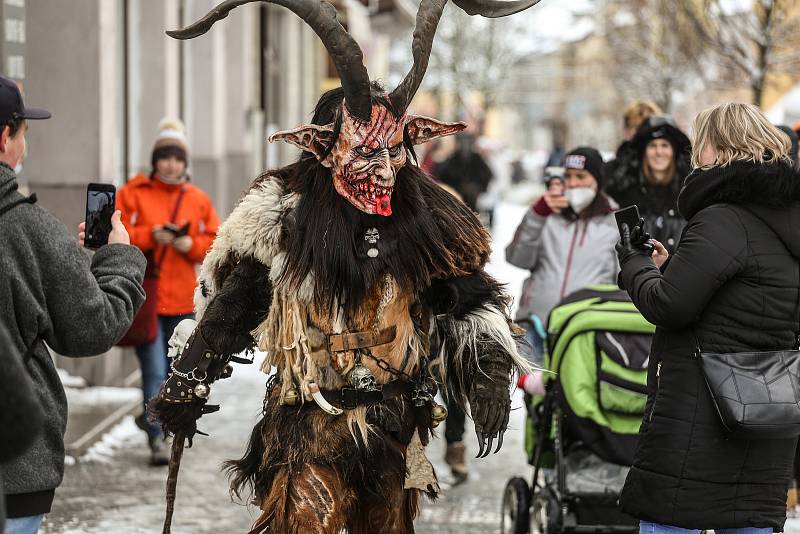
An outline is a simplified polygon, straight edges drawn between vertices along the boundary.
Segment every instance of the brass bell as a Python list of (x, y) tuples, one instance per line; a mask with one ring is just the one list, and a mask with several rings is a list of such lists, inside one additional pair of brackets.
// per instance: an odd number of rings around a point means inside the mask
[(198, 398), (205, 399), (209, 396), (210, 392), (210, 387), (204, 383), (200, 383), (194, 387), (194, 393)]
[(282, 397), (281, 404), (289, 406), (294, 406), (298, 404), (299, 398), (298, 392), (295, 388), (291, 388), (286, 390)]
[(436, 427), (442, 422), (446, 420), (448, 414), (448, 410), (444, 405), (434, 404), (431, 409), (431, 414), (433, 426)]

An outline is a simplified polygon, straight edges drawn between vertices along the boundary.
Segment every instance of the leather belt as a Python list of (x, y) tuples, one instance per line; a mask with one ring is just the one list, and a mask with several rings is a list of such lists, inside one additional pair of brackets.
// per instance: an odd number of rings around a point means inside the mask
[(395, 339), (396, 335), (396, 326), (393, 325), (378, 331), (355, 332), (342, 334), (332, 334), (328, 336), (328, 348), (331, 353), (342, 352), (365, 348), (369, 348), (389, 343)]
[(346, 409), (353, 409), (359, 406), (370, 406), (388, 400), (395, 398), (404, 394), (410, 394), (412, 387), (410, 383), (403, 380), (395, 380), (384, 385), (380, 386), (378, 390), (374, 390), (370, 391), (347, 387), (334, 390), (321, 390), (322, 395), (327, 401), (335, 406)]

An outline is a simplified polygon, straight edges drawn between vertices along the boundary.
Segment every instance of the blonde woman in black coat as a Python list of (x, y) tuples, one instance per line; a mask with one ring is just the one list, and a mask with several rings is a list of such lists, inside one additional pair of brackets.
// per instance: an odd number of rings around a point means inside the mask
[(753, 105), (725, 104), (702, 112), (694, 121), (693, 171), (687, 178), (678, 198), (678, 208), (688, 222), (674, 256), (658, 255), (651, 257), (627, 238), (618, 245), (622, 282), (641, 313), (657, 326), (650, 357), (649, 396), (636, 455), (621, 496), (622, 509), (640, 520), (640, 533), (651, 534), (697, 532), (701, 529), (730, 533), (765, 534), (784, 527), (786, 498), (797, 439), (734, 439), (725, 435), (695, 358), (694, 334), (705, 351), (722, 353), (794, 349), (800, 324), (797, 306), (800, 288), (800, 177), (790, 164), (788, 139)]

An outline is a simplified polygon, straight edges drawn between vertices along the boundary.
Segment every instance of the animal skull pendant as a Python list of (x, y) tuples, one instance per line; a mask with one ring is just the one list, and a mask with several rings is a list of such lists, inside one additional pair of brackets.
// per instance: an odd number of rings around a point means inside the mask
[(369, 369), (361, 365), (356, 365), (349, 374), (348, 379), (352, 387), (359, 390), (368, 391), (376, 391), (378, 388), (377, 382), (375, 377)]

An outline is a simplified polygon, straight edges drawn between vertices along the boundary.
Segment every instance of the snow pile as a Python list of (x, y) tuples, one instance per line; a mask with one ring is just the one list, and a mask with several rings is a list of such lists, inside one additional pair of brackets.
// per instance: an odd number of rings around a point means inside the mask
[(80, 388), (88, 386), (86, 380), (82, 377), (72, 375), (67, 371), (61, 368), (57, 368), (58, 375), (64, 387), (69, 388)]
[(516, 310), (523, 281), (531, 274), (527, 271), (513, 266), (505, 261), (505, 248), (513, 238), (514, 232), (529, 208), (527, 205), (520, 205), (503, 202), (499, 204), (495, 212), (495, 219), (493, 229), (493, 248), (491, 258), (486, 270), (499, 281), (504, 284), (507, 292), (513, 297), (512, 319)]
[(89, 405), (123, 404), (141, 399), (141, 390), (138, 388), (128, 388), (96, 386), (77, 389), (72, 387), (66, 388), (66, 392), (68, 401), (71, 406), (78, 405), (84, 406)]
[(91, 446), (84, 455), (80, 457), (80, 462), (91, 462), (110, 463), (116, 453), (120, 449), (130, 447), (140, 446), (143, 439), (143, 432), (136, 426), (133, 416), (129, 415), (124, 418), (115, 426), (103, 436), (102, 440)]

